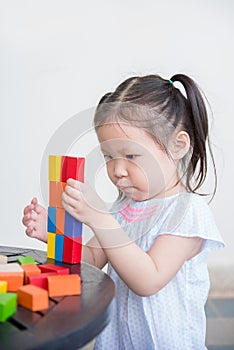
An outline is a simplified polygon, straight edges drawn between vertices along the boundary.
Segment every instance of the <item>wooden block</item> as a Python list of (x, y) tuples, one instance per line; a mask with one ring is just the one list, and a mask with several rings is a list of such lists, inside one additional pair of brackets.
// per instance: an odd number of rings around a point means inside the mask
[(57, 273), (55, 272), (50, 272), (46, 273), (43, 273), (34, 275), (30, 275), (28, 276), (28, 280), (29, 284), (31, 284), (44, 289), (48, 290), (48, 281), (47, 277), (50, 276), (57, 275)]
[(40, 269), (42, 273), (52, 272), (56, 272), (58, 274), (69, 274), (69, 268), (62, 266), (55, 265), (51, 264), (40, 264), (42, 265), (38, 265), (38, 266)]
[(28, 284), (19, 288), (17, 292), (18, 298), (18, 304), (30, 310), (34, 311), (38, 311), (43, 310), (48, 308), (49, 304), (48, 293), (46, 290), (30, 284)]
[(9, 264), (4, 264), (0, 265), (0, 280), (2, 281), (6, 281), (7, 283), (7, 288), (8, 292), (13, 292), (17, 291), (18, 288), (23, 285), (24, 276), (24, 272), (20, 265), (16, 263), (7, 263)]
[(65, 216), (64, 231), (64, 235), (69, 236), (67, 237), (73, 238), (82, 236), (82, 223), (73, 217), (67, 212), (65, 212)]
[(55, 260), (58, 261), (62, 262), (63, 260), (63, 256), (64, 240), (64, 236), (57, 234), (56, 233), (55, 249)]
[(7, 264), (8, 259), (7, 256), (4, 255), (0, 255), (0, 264)]
[(55, 181), (59, 182), (61, 178), (61, 164), (62, 158), (63, 157), (59, 156), (50, 155), (49, 158), (49, 181)]
[(50, 207), (49, 205), (48, 210), (48, 232), (55, 233), (56, 233), (56, 207)]
[(56, 208), (56, 233), (58, 234), (62, 234), (62, 235), (64, 234), (65, 220), (65, 210), (62, 208)]
[(72, 178), (79, 181), (84, 182), (84, 172), (85, 158), (79, 158), (67, 156), (63, 156), (62, 158), (61, 175), (61, 180), (62, 182), (66, 182), (68, 178)]
[(1, 281), (0, 279), (0, 293), (6, 293), (7, 291), (7, 282), (5, 281)]
[(48, 292), (50, 297), (54, 297), (70, 295), (77, 295), (81, 294), (81, 283), (79, 275), (75, 274), (68, 274), (70, 275), (65, 275), (49, 276), (48, 279)]
[(62, 203), (62, 193), (63, 193), (65, 189), (66, 183), (62, 182), (58, 182), (50, 181), (49, 184), (49, 206), (53, 207), (62, 208), (63, 208)]
[(0, 322), (4, 322), (16, 312), (17, 304), (17, 297), (16, 293), (4, 293), (0, 294)]
[(72, 239), (66, 236), (64, 236), (64, 241), (63, 258), (63, 262), (74, 264), (78, 263), (81, 261), (82, 249), (82, 237), (77, 237), (76, 239)]
[(28, 279), (30, 275), (41, 274), (41, 271), (37, 265), (33, 264), (28, 264), (24, 265), (21, 265), (22, 269), (23, 267), (24, 273), (24, 282), (25, 284), (30, 283), (27, 281), (29, 281)]
[(48, 232), (47, 243), (47, 257), (53, 259), (55, 259), (55, 246), (56, 234), (54, 233)]
[(21, 258), (20, 256), (17, 260), (18, 263), (22, 265), (31, 264), (35, 264), (36, 266), (36, 262), (33, 257), (29, 256), (22, 256)]

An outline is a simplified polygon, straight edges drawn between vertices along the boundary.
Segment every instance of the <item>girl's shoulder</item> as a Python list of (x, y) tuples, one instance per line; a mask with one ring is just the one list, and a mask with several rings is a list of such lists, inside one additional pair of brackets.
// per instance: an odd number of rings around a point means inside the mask
[(209, 205), (204, 197), (193, 193), (183, 192), (176, 199), (171, 207), (171, 212), (164, 224), (161, 228), (160, 234), (171, 234), (184, 236), (189, 237), (200, 237), (204, 239), (208, 242), (209, 240), (209, 250), (213, 250), (221, 248), (224, 246), (224, 243), (218, 228), (216, 224), (214, 216), (211, 209)]

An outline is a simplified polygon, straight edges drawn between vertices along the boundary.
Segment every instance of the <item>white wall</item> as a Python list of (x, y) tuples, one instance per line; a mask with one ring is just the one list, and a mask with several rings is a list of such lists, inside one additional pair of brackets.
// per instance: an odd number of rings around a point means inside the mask
[[(197, 81), (204, 91), (212, 107), (214, 118), (212, 133), (219, 176), (219, 185), (218, 192), (212, 204), (212, 209), (227, 246), (224, 250), (212, 256), (211, 263), (229, 263), (233, 259), (234, 239), (232, 218), (234, 213), (232, 208), (234, 168), (232, 154), (234, 144), (232, 115), (234, 74), (233, 65), (233, 16), (234, 4), (232, 0), (160, 1), (113, 1), (43, 0), (37, 1), (27, 0), (9, 0), (0, 2), (0, 35), (1, 51), (0, 55), (1, 149), (1, 221), (0, 244), (44, 248), (43, 244), (26, 237), (21, 221), (23, 208), (35, 194), (46, 206), (45, 187), (45, 160), (46, 152), (56, 153), (62, 149), (63, 141), (59, 127), (68, 125), (73, 116), (78, 113), (81, 128), (77, 132), (78, 138), (91, 122), (93, 108), (103, 93), (114, 89), (119, 82), (134, 74), (158, 73), (167, 79), (178, 71), (190, 75)], [(77, 153), (88, 154), (94, 142), (89, 134), (81, 138)], [(71, 143), (77, 141), (75, 136), (71, 136)], [(100, 183), (100, 175), (96, 182), (96, 188)], [(56, 145), (54, 152), (52, 148), (54, 140)], [(61, 145), (57, 138), (61, 136)], [(70, 144), (70, 149), (75, 146)]]

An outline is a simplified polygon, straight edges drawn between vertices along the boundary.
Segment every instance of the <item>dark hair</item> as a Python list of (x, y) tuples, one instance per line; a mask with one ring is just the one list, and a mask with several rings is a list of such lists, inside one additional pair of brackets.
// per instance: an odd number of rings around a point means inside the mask
[[(104, 124), (112, 122), (124, 122), (144, 129), (167, 153), (168, 140), (177, 127), (185, 131), (189, 134), (191, 144), (191, 148), (189, 154), (190, 158), (184, 157), (181, 161), (182, 177), (186, 177), (185, 184), (187, 191), (195, 193), (203, 184), (207, 174), (207, 145), (210, 152), (214, 170), (215, 180), (213, 195), (214, 196), (217, 186), (217, 177), (214, 159), (210, 146), (209, 135), (208, 116), (204, 100), (199, 89), (194, 81), (189, 77), (183, 74), (176, 74), (169, 80), (164, 79), (158, 75), (148, 75), (140, 77), (132, 77), (127, 79), (117, 87), (115, 91), (105, 94), (100, 100), (95, 113), (94, 120), (94, 125), (96, 129)], [(182, 84), (186, 94), (186, 98), (179, 88), (174, 87), (174, 82), (178, 82)]]

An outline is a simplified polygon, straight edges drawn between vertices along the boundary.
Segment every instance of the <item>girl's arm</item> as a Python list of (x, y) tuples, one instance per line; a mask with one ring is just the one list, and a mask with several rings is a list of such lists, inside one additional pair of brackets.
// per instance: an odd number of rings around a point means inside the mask
[(121, 278), (128, 286), (132, 291), (141, 296), (148, 296), (157, 292), (161, 289), (175, 276), (186, 260), (190, 259), (200, 251), (202, 243), (202, 239), (197, 237), (193, 238), (189, 238), (180, 236), (167, 235), (159, 236), (149, 251), (145, 252), (127, 236), (117, 221), (109, 214), (104, 209), (104, 204), (92, 189), (86, 185), (70, 179), (63, 195), (63, 205), (68, 212), (79, 220), (87, 224), (93, 231), (107, 258)]
[(107, 261), (107, 257), (105, 253), (101, 247), (96, 237), (92, 237), (82, 248), (82, 261), (85, 262), (86, 262), (97, 267), (97, 268), (101, 269), (106, 265)]

